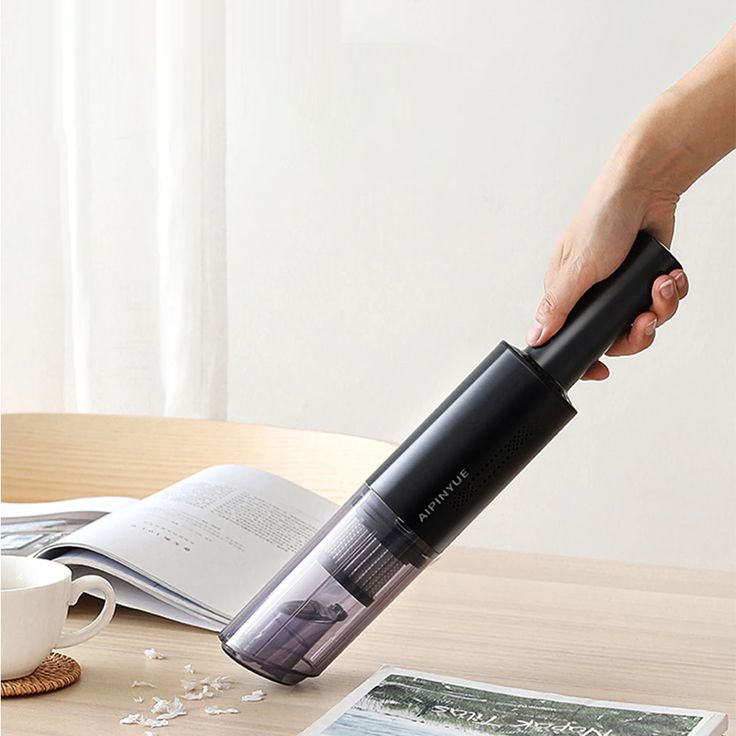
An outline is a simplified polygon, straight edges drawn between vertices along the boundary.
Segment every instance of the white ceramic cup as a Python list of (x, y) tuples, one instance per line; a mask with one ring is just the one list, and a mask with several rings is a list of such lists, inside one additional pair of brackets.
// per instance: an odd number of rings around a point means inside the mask
[[(25, 557), (3, 556), (1, 560), (1, 641), (0, 676), (3, 681), (30, 675), (54, 648), (66, 648), (82, 643), (101, 631), (111, 621), (115, 606), (115, 594), (109, 582), (97, 575), (84, 576), (72, 581), (69, 567), (52, 561)], [(92, 590), (98, 591), (104, 595), (104, 607), (94, 620), (77, 631), (61, 634), (69, 607), (77, 602), (81, 594)]]

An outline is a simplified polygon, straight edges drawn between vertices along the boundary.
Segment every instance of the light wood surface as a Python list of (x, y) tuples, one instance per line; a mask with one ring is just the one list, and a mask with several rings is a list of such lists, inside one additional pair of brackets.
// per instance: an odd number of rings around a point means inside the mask
[[(292, 688), (280, 687), (248, 673), (222, 654), (214, 634), (119, 608), (110, 627), (92, 641), (67, 651), (82, 664), (82, 680), (59, 693), (2, 702), (2, 733), (11, 736), (99, 736), (103, 734), (143, 734), (145, 727), (117, 725), (120, 717), (140, 710), (133, 695), (168, 697), (176, 693), (184, 663), (192, 663), (200, 674), (230, 674), (238, 680), (237, 687), (205, 703), (191, 702), (188, 715), (155, 732), (161, 736), (297, 734), (381, 665), (392, 664), (506, 685), (588, 697), (726, 711), (736, 723), (736, 583), (728, 573), (654, 567), (454, 547), (417, 579), (321, 677)], [(209, 464), (241, 462), (273, 471), (340, 501), (392, 450), (386, 443), (323, 433), (193, 420), (66, 415), (9, 415), (3, 418), (3, 500), (49, 500), (74, 496), (117, 493), (142, 496)], [(74, 626), (93, 615), (98, 605), (87, 600), (74, 608), (69, 622)], [(206, 716), (203, 704), (240, 707), (239, 715)], [(264, 702), (240, 703), (238, 696), (257, 687), (268, 692)], [(146, 661), (142, 649), (153, 646), (169, 655), (166, 660)], [(130, 689), (132, 679), (150, 680), (159, 686), (153, 691)]]

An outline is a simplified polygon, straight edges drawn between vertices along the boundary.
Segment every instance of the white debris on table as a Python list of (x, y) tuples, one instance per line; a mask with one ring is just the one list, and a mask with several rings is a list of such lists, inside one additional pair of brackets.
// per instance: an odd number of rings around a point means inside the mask
[(170, 720), (179, 716), (188, 714), (184, 708), (180, 698), (176, 696), (170, 700), (160, 698), (153, 696), (153, 705), (150, 711), (160, 719)]
[(215, 694), (213, 690), (210, 690), (209, 685), (199, 685), (198, 683), (187, 680), (182, 680), (181, 683), (184, 688), (184, 692), (179, 697), (183, 700), (201, 700), (205, 698), (212, 698)]
[[(139, 713), (132, 713), (120, 719), (120, 725), (141, 725), (152, 729), (168, 726), (172, 719), (188, 714), (183, 702), (213, 698), (217, 693), (230, 690), (237, 682), (229, 675), (211, 675), (197, 679), (191, 677), (179, 680), (183, 693), (174, 696), (169, 700), (155, 696), (151, 699), (153, 704), (150, 710), (152, 717)], [(238, 714), (240, 709), (231, 707), (223, 708), (212, 705), (204, 706), (204, 714), (211, 715)], [(263, 700), (267, 694), (262, 690), (257, 689), (240, 697), (243, 702), (257, 702)], [(143, 651), (147, 659), (166, 659), (165, 655), (152, 648)], [(141, 680), (133, 680), (131, 688), (156, 688), (156, 684)], [(182, 669), (186, 675), (194, 675), (196, 671), (191, 663), (186, 663)], [(133, 696), (134, 703), (144, 703), (144, 698), (139, 696)], [(146, 731), (144, 736), (154, 736), (153, 731)]]
[(265, 698), (265, 694), (263, 690), (257, 689), (248, 694), (241, 696), (241, 700), (245, 702), (257, 702), (261, 701)]
[(146, 648), (143, 653), (146, 658), (150, 660), (157, 660), (166, 659), (166, 656), (162, 653), (154, 648)]
[(204, 712), (209, 715), (233, 714), (237, 714), (241, 711), (235, 708), (221, 708), (213, 706), (207, 706), (204, 708)]
[(169, 726), (169, 721), (162, 718), (149, 718), (139, 713), (131, 714), (119, 720), (120, 725), (142, 725), (154, 728)]
[(229, 690), (234, 684), (231, 677), (227, 675), (220, 675), (218, 676), (208, 676), (199, 680), (200, 684), (209, 686), (213, 689), (219, 691)]
[(231, 689), (234, 684), (231, 677), (227, 675), (221, 675), (217, 676), (208, 676), (197, 680), (183, 679), (180, 681), (184, 694), (179, 697), (188, 700), (200, 700), (204, 698), (211, 698), (215, 695), (214, 691), (225, 691)]

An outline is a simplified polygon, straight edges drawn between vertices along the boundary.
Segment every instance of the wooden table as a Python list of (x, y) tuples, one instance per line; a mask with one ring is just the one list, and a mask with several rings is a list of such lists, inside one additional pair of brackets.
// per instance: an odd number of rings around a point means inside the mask
[[(144, 734), (143, 726), (118, 726), (118, 718), (141, 709), (132, 700), (131, 680), (152, 680), (159, 689), (141, 694), (169, 697), (176, 692), (184, 663), (192, 663), (200, 674), (229, 674), (238, 679), (238, 687), (217, 697), (217, 705), (241, 707), (240, 715), (205, 716), (200, 703), (157, 735), (297, 734), (384, 663), (519, 687), (640, 703), (698, 707), (728, 712), (736, 724), (736, 583), (728, 573), (635, 565), (454, 547), (420, 577), (321, 677), (290, 689), (262, 680), (237, 666), (220, 651), (216, 635), (120, 608), (104, 633), (72, 651), (84, 670), (80, 682), (62, 691), (38, 697), (2, 701), (3, 734), (10, 736), (96, 736), (112, 734)], [(239, 461), (271, 471), (342, 501), (391, 450), (390, 444), (340, 435), (209, 421), (76, 415), (10, 415), (3, 417), (3, 501), (47, 500), (86, 495), (113, 494), (145, 495), (206, 465)], [(91, 617), (98, 604), (84, 601), (73, 610), (72, 623)], [(262, 687), (268, 694), (263, 702), (239, 703), (240, 693)], [(150, 645), (167, 653), (168, 660), (147, 661), (141, 651)]]

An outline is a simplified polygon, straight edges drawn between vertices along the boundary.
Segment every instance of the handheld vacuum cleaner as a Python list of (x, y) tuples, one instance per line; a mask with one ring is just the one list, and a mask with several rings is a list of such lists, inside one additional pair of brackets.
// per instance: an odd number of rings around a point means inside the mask
[(563, 328), (542, 347), (520, 350), (502, 341), (366, 481), (307, 544), (219, 634), (224, 651), (243, 666), (273, 681), (290, 685), (321, 674), (337, 655), (462, 531), (577, 413), (566, 393), (639, 314), (650, 308), (652, 283), (659, 276), (681, 266), (668, 250), (646, 232), (640, 232), (626, 260), (610, 277), (589, 289), (571, 312)]

